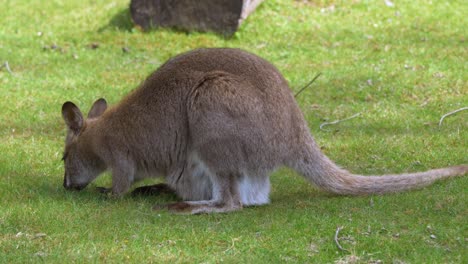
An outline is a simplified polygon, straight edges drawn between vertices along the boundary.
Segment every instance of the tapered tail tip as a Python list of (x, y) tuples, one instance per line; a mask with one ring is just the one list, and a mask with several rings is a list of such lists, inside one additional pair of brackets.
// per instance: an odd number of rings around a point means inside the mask
[(468, 174), (468, 165), (461, 165), (457, 166), (454, 166), (450, 168), (453, 169), (454, 172), (454, 176), (462, 176)]

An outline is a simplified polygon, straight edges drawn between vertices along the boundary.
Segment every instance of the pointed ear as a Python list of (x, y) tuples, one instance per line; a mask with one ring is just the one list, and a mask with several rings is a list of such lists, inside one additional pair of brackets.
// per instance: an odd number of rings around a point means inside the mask
[(62, 115), (68, 128), (75, 134), (78, 135), (83, 125), (83, 117), (81, 112), (77, 106), (71, 102), (65, 102), (62, 107)]
[(101, 98), (94, 103), (91, 109), (88, 114), (88, 118), (95, 118), (100, 116), (107, 108), (107, 103), (105, 99)]

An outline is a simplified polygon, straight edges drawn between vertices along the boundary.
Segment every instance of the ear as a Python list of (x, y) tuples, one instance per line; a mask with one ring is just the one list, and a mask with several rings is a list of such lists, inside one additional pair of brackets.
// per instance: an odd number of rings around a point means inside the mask
[(91, 108), (91, 109), (88, 114), (88, 118), (95, 118), (100, 116), (107, 108), (107, 103), (105, 99), (101, 98), (95, 102)]
[(65, 122), (68, 127), (73, 133), (77, 135), (80, 131), (83, 125), (83, 117), (81, 112), (77, 106), (71, 102), (68, 101), (63, 104), (62, 109), (62, 115)]

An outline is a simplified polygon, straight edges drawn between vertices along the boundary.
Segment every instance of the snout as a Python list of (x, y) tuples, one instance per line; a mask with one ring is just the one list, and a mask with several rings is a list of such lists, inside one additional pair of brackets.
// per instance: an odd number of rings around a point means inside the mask
[(87, 185), (88, 184), (80, 185), (72, 184), (66, 180), (66, 177), (65, 177), (63, 185), (66, 190), (79, 191), (80, 191), (86, 187)]

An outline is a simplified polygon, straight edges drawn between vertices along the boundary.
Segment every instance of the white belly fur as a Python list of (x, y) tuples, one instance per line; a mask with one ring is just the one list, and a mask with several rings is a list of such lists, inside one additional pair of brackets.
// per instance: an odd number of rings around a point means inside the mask
[(259, 205), (268, 204), (269, 200), (270, 184), (268, 176), (260, 177), (252, 177), (248, 175), (244, 175), (238, 183), (239, 185), (239, 190), (242, 204), (245, 206)]
[[(190, 161), (187, 172), (177, 184), (176, 190), (183, 200), (190, 201), (213, 199), (216, 200), (217, 196), (219, 196), (219, 186), (214, 186), (211, 178), (209, 169), (205, 165), (198, 157), (198, 155), (192, 155)], [(268, 204), (269, 200), (270, 184), (269, 177), (265, 175), (260, 176), (243, 174), (237, 181), (241, 202), (243, 206), (250, 206)], [(211, 197), (206, 197), (210, 194), (211, 192)]]

